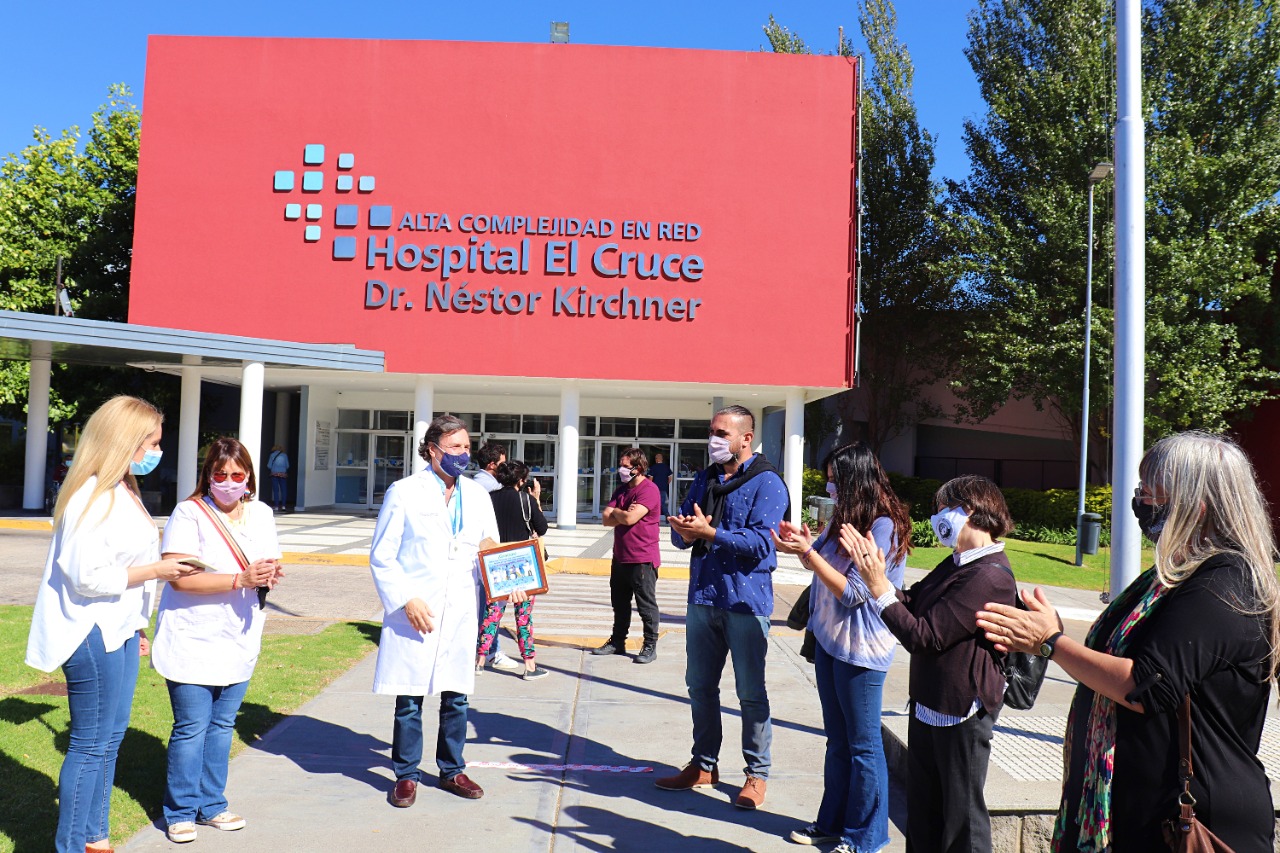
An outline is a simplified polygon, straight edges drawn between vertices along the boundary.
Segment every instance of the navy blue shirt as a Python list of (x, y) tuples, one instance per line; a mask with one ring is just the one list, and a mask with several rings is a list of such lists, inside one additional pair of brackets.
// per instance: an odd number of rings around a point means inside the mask
[[(695, 553), (691, 561), (688, 603), (711, 606), (737, 612), (747, 612), (768, 618), (773, 612), (772, 572), (778, 564), (771, 532), (778, 529), (789, 503), (789, 496), (781, 477), (770, 471), (760, 474), (724, 496), (720, 519), (715, 520), (716, 531), (714, 540), (706, 543), (706, 549)], [(680, 515), (692, 515), (695, 502), (703, 509), (705, 502), (707, 469), (703, 469), (695, 478), (680, 510)], [(671, 540), (676, 547), (686, 549), (691, 547), (672, 529)], [(757, 457), (757, 453), (741, 467), (744, 472)], [(725, 479), (722, 472), (718, 477), (722, 483)]]

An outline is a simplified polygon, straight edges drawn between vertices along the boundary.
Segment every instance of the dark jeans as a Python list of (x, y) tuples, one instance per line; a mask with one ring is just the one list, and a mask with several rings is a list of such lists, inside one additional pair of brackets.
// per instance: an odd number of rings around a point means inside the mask
[(612, 564), (610, 578), (610, 594), (614, 620), (611, 642), (620, 648), (624, 646), (631, 622), (631, 602), (633, 594), (642, 623), (645, 644), (656, 644), (659, 634), (660, 614), (656, 598), (656, 588), (657, 572), (652, 563), (621, 563), (615, 560)]
[(769, 776), (772, 732), (770, 709), (765, 680), (769, 619), (749, 613), (733, 612), (710, 606), (689, 604), (686, 618), (686, 685), (689, 693), (693, 723), (692, 761), (708, 772), (716, 767), (723, 736), (721, 716), (720, 681), (727, 658), (732, 655), (735, 684), (741, 710), (742, 735), (741, 740), (746, 774), (764, 778)]
[(272, 501), (275, 506), (284, 506), (287, 499), (287, 495), (288, 483), (287, 478), (270, 476), (271, 483)]
[(848, 839), (856, 850), (874, 853), (888, 845), (888, 775), (881, 734), (881, 706), (885, 672), (861, 667), (835, 659), (818, 643), (815, 656), (815, 675), (827, 739), (824, 767), (824, 789), (815, 824), (822, 830)]
[(908, 729), (907, 853), (990, 853), (992, 848), (990, 819), (985, 802), (984, 791), (990, 754), (994, 718), (981, 709), (977, 714), (960, 724), (946, 727), (928, 726), (911, 716)]
[[(424, 697), (400, 695), (396, 700), (391, 757), (396, 780), (407, 779), (420, 780), (419, 766), (423, 749), (422, 705)], [(439, 717), (436, 758), (441, 780), (447, 780), (463, 772), (466, 766), (463, 753), (467, 730), (468, 695), (446, 691), (440, 694)]]
[(59, 819), (55, 843), (58, 853), (81, 853), (87, 843), (107, 839), (109, 832), (109, 810), (118, 750), (128, 725), (139, 666), (138, 638), (136, 633), (117, 651), (106, 653), (100, 629), (96, 626), (62, 667), (66, 681), (70, 719), (69, 743), (59, 778)]

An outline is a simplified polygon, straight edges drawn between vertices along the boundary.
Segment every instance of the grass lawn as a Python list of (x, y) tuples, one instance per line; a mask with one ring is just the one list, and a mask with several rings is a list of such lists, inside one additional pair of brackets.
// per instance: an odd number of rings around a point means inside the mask
[[(28, 606), (0, 606), (0, 780), (0, 853), (49, 850), (57, 824), (57, 776), (67, 747), (69, 719), (66, 696), (18, 692), (44, 683), (61, 686), (63, 679), (60, 671), (47, 675), (23, 665), (32, 609)], [(264, 635), (261, 657), (238, 717), (232, 757), (312, 697), (375, 647), (379, 627), (370, 623), (336, 623), (315, 636)], [(164, 786), (165, 750), (173, 719), (164, 680), (144, 662), (140, 670), (130, 727), (120, 750), (112, 802), (112, 841), (121, 843), (159, 815)]]
[[(1075, 545), (1059, 545), (1010, 539), (1006, 539), (1006, 551), (1019, 585), (1045, 585), (1092, 590), (1102, 590), (1107, 582), (1111, 564), (1110, 549), (1102, 549), (1097, 555), (1085, 555), (1083, 567), (1074, 566)], [(915, 548), (908, 560), (908, 567), (932, 569), (950, 553), (949, 548)], [(1143, 550), (1141, 566), (1143, 570), (1153, 564), (1154, 558), (1153, 551)]]

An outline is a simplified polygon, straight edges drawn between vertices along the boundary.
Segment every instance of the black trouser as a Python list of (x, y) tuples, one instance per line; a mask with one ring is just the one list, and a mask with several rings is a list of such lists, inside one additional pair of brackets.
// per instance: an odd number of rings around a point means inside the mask
[(657, 571), (652, 563), (621, 563), (614, 559), (611, 566), (610, 583), (610, 593), (614, 619), (611, 642), (620, 648), (624, 645), (631, 624), (631, 601), (633, 594), (642, 623), (645, 644), (656, 644), (658, 639), (660, 614), (656, 598)]
[(985, 802), (984, 791), (990, 754), (994, 718), (981, 709), (976, 715), (955, 726), (935, 727), (922, 723), (912, 714), (908, 726), (907, 853), (988, 853), (992, 850), (990, 819)]

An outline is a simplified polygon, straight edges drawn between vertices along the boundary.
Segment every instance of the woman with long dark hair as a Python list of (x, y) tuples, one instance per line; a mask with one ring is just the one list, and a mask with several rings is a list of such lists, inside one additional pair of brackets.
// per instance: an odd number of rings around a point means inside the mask
[(888, 842), (888, 776), (880, 732), (881, 699), (886, 672), (893, 659), (896, 642), (874, 607), (867, 604), (873, 598), (840, 542), (839, 532), (846, 527), (865, 532), (886, 555), (889, 581), (899, 589), (903, 584), (911, 527), (907, 509), (892, 491), (887, 476), (870, 448), (859, 441), (831, 452), (825, 463), (828, 493), (837, 501), (830, 523), (816, 541), (806, 527), (784, 521), (774, 541), (779, 552), (799, 555), (802, 564), (813, 572), (809, 626), (816, 638), (815, 673), (827, 739), (823, 797), (814, 823), (790, 833), (792, 842), (809, 845), (838, 841), (837, 853), (881, 850)]

